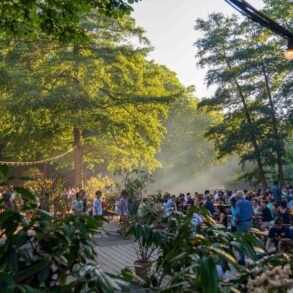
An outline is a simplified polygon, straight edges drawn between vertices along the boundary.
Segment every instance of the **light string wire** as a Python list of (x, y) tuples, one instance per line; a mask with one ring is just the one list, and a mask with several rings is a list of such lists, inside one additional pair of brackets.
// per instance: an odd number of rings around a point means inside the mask
[(59, 155), (46, 159), (35, 161), (20, 161), (16, 162), (12, 161), (1, 161), (0, 159), (0, 165), (4, 165), (19, 166), (32, 165), (43, 164), (45, 163), (54, 161), (61, 158), (69, 153), (70, 153), (75, 149), (78, 147), (76, 146), (69, 150)]

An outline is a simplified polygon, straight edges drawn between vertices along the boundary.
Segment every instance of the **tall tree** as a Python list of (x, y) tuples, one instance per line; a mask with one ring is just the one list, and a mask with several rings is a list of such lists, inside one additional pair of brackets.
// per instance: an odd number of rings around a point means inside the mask
[[(218, 89), (213, 99), (202, 101), (201, 105), (213, 109), (217, 108), (225, 111), (225, 118), (221, 124), (209, 130), (208, 136), (217, 140), (219, 156), (230, 154), (236, 151), (241, 154), (241, 162), (256, 161), (258, 168), (258, 175), (262, 182), (263, 188), (265, 188), (265, 167), (267, 174), (277, 166), (277, 172), (280, 183), (284, 186), (284, 176), (283, 167), (286, 162), (286, 138), (291, 135), (288, 127), (290, 114), (293, 110), (290, 101), (290, 80), (292, 65), (284, 60), (282, 55), (285, 42), (278, 37), (271, 34), (271, 32), (253, 23), (246, 21), (239, 22), (235, 17), (227, 18), (216, 14), (209, 16), (212, 24), (209, 28), (208, 23), (201, 20), (197, 21), (197, 28), (205, 31), (205, 38), (197, 42), (199, 50), (200, 65), (209, 65), (210, 69), (207, 75), (208, 84), (218, 84)], [(267, 0), (264, 7), (265, 13), (271, 17), (281, 17), (283, 24), (288, 26), (292, 20), (292, 14), (286, 1)], [(250, 139), (253, 152), (244, 145), (248, 142), (245, 137)], [(237, 97), (240, 97), (241, 107), (237, 107)], [(253, 173), (246, 175), (251, 178), (257, 174)], [(217, 55), (217, 60), (212, 58)], [(220, 62), (222, 68), (218, 67)]]
[(281, 185), (284, 186), (284, 177), (283, 168), (285, 152), (285, 142), (288, 132), (285, 126), (287, 120), (286, 109), (290, 111), (289, 103), (285, 103), (281, 93), (286, 84), (290, 68), (290, 63), (284, 62), (283, 54), (281, 49), (283, 42), (277, 39), (273, 39), (265, 30), (252, 24), (247, 22), (242, 22), (243, 36), (247, 41), (243, 47), (239, 48), (235, 54), (235, 57), (243, 69), (239, 76), (243, 83), (249, 83), (251, 96), (255, 97), (255, 110), (262, 119), (262, 124), (266, 124), (267, 135), (262, 143), (269, 151), (265, 163), (273, 168), (277, 165), (277, 173)]
[(60, 1), (50, 0), (34, 0), (30, 1), (16, 0), (2, 0), (0, 3), (0, 26), (1, 32), (7, 36), (15, 36), (22, 39), (38, 39), (40, 35), (44, 34), (48, 36), (57, 38), (60, 42), (66, 42), (71, 41), (82, 42), (87, 39), (86, 32), (80, 24), (83, 13), (90, 13), (94, 10), (97, 10), (99, 14), (118, 18), (124, 15), (129, 15), (133, 9), (131, 5), (140, 0), (100, 0), (96, 1), (86, 0), (64, 0)]
[[(6, 157), (15, 156), (20, 159), (36, 159), (37, 150), (43, 150), (42, 155), (51, 154), (71, 143), (76, 147), (74, 155), (76, 185), (81, 185), (83, 165), (89, 167), (95, 163), (103, 163), (110, 169), (123, 167), (128, 169), (138, 165), (152, 170), (161, 164), (153, 157), (159, 148), (161, 139), (165, 131), (160, 119), (168, 112), (168, 103), (185, 92), (185, 88), (178, 81), (175, 74), (166, 68), (146, 60), (146, 55), (150, 48), (142, 46), (134, 47), (133, 40), (137, 38), (147, 44), (141, 29), (137, 28), (133, 20), (129, 18), (114, 21), (95, 14), (88, 14), (84, 19), (83, 25), (89, 40), (88, 44), (61, 44), (53, 40), (43, 40), (27, 43), (11, 42), (8, 51), (5, 43), (2, 52), (5, 65), (14, 69), (9, 72), (12, 84), (6, 94), (6, 102), (3, 108), (6, 115), (12, 117), (11, 122), (2, 133), (3, 141), (10, 141), (1, 152)], [(32, 147), (27, 144), (30, 139), (38, 136), (39, 125), (44, 125), (42, 139), (33, 139)], [(32, 127), (31, 123), (34, 116), (38, 116), (37, 126)], [(17, 128), (13, 122), (22, 123), (26, 127)], [(16, 147), (20, 152), (15, 153)]]
[(206, 77), (208, 85), (217, 84), (218, 88), (214, 97), (215, 98), (203, 100), (200, 106), (208, 106), (213, 109), (215, 108), (226, 111), (223, 122), (216, 126), (211, 128), (208, 134), (211, 138), (215, 139), (219, 157), (236, 152), (241, 155), (243, 163), (248, 160), (256, 162), (258, 169), (258, 175), (262, 184), (263, 189), (267, 189), (267, 184), (264, 167), (258, 140), (259, 129), (251, 111), (251, 104), (247, 86), (242, 84), (239, 79), (239, 73), (236, 62), (233, 57), (236, 49), (242, 42), (241, 38), (237, 37), (237, 31), (239, 34), (239, 29), (236, 17), (225, 18), (222, 14), (211, 14), (207, 21), (199, 19), (196, 22), (195, 29), (202, 31), (205, 36), (196, 42), (198, 50), (197, 56), (199, 59), (198, 64), (201, 66), (209, 66), (210, 68)]

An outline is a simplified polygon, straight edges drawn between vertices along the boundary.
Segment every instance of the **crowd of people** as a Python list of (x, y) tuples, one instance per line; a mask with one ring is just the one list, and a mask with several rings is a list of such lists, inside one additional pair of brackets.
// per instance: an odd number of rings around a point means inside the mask
[[(265, 192), (260, 190), (256, 191), (239, 190), (234, 192), (226, 190), (206, 190), (203, 194), (196, 192), (192, 195), (191, 193), (181, 193), (177, 196), (173, 194), (166, 193), (164, 197), (162, 209), (165, 217), (169, 216), (175, 212), (186, 213), (191, 206), (206, 207), (210, 214), (218, 224), (224, 225), (225, 229), (234, 232), (245, 232), (254, 227), (267, 232), (267, 237), (266, 246), (269, 251), (272, 245), (278, 250), (282, 244), (282, 239), (292, 239), (293, 201), (293, 186), (287, 186), (281, 189), (276, 181), (273, 186)], [(71, 188), (67, 195), (68, 201), (72, 207), (72, 211), (74, 215), (88, 214), (102, 216), (105, 212), (103, 208), (102, 195), (102, 191), (97, 190), (93, 200), (89, 200), (87, 192), (83, 189)], [(119, 216), (120, 222), (126, 222), (130, 212), (129, 207), (127, 191), (124, 190), (115, 204), (115, 213)], [(146, 197), (140, 203), (136, 212), (139, 217), (143, 216), (148, 200)], [(192, 220), (192, 224), (197, 225), (202, 224), (203, 220), (200, 213), (194, 213)], [(7, 207), (10, 207), (15, 193), (10, 189), (5, 192), (11, 194), (7, 201)], [(46, 204), (41, 202), (39, 204), (41, 208), (47, 209)]]
[[(267, 250), (275, 251), (280, 250), (284, 243), (288, 244), (292, 246), (293, 230), (292, 224), (293, 216), (293, 186), (287, 186), (281, 189), (276, 181), (270, 189), (264, 192), (260, 190), (256, 191), (239, 190), (234, 192), (231, 191), (215, 190), (211, 193), (208, 189), (202, 194), (195, 192), (193, 197), (190, 193), (184, 194), (182, 193), (177, 196), (168, 194), (164, 204), (165, 215), (167, 216), (175, 211), (184, 213), (192, 206), (202, 206), (206, 207), (210, 214), (216, 221), (219, 224), (223, 225), (228, 230), (232, 232), (245, 232), (250, 231), (253, 227), (265, 232), (267, 231), (265, 239)], [(201, 225), (200, 214), (195, 213), (193, 223)]]

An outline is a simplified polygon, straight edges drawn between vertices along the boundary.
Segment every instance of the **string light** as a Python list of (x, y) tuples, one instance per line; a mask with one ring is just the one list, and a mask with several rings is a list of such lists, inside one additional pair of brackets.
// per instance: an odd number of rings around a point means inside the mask
[(71, 149), (61, 154), (47, 159), (35, 161), (23, 161), (19, 162), (15, 161), (0, 161), (0, 165), (20, 166), (24, 166), (35, 165), (42, 164), (50, 162), (57, 160), (61, 158), (69, 153), (70, 153), (75, 149), (78, 147), (76, 146)]

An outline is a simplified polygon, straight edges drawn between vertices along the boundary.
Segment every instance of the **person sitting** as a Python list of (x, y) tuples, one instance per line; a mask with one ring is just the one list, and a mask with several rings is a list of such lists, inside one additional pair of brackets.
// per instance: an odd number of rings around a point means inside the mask
[(177, 198), (176, 203), (177, 211), (183, 212), (184, 211), (185, 197), (183, 193), (180, 193), (179, 197)]
[(236, 218), (236, 200), (234, 196), (233, 198), (231, 198), (230, 202), (231, 206), (230, 208), (232, 217), (231, 220), (231, 232), (235, 232), (237, 231)]
[(267, 205), (267, 200), (262, 200), (261, 202), (261, 206), (260, 213), (261, 211), (261, 216), (262, 222), (261, 220), (260, 230), (262, 230), (262, 231), (268, 228), (269, 228), (270, 223), (273, 219), (271, 212)]
[(275, 200), (271, 197), (269, 197), (268, 200), (267, 207), (270, 209), (272, 217), (275, 218), (276, 214), (275, 204)]
[(194, 206), (194, 198), (193, 200), (190, 193), (187, 193), (187, 199), (185, 205), (190, 206)]
[(208, 210), (211, 216), (213, 216), (214, 212), (215, 212), (213, 203), (212, 202), (210, 199), (210, 198), (209, 194), (205, 194), (204, 197), (205, 201), (206, 199), (205, 206)]
[(194, 206), (200, 206), (200, 196), (198, 192), (195, 192), (194, 201)]
[(230, 202), (232, 198), (236, 197), (235, 196), (232, 192), (233, 191), (227, 191), (227, 193), (226, 198), (228, 202)]
[(225, 196), (223, 191), (219, 191), (218, 194), (218, 202), (222, 204), (226, 203), (225, 202)]
[(218, 201), (219, 197), (218, 193), (215, 189), (213, 192), (213, 201), (216, 202)]
[(282, 200), (280, 205), (278, 209), (278, 216), (282, 218), (283, 224), (290, 224), (290, 215), (289, 211), (287, 207), (287, 202), (284, 200)]
[(259, 214), (261, 211), (261, 209), (257, 200), (258, 199), (253, 198), (251, 202), (252, 202), (252, 207), (255, 215)]
[(224, 225), (227, 230), (228, 223), (227, 214), (225, 208), (221, 205), (220, 205), (216, 207), (217, 219), (216, 219), (218, 224), (220, 224)]
[(275, 217), (275, 226), (269, 230), (268, 239), (266, 244), (266, 248), (269, 252), (272, 242), (274, 245), (276, 250), (278, 250), (279, 241), (282, 239), (289, 239), (290, 237), (290, 230), (289, 228), (284, 226), (283, 223), (282, 219), (281, 217), (277, 217), (276, 219)]

